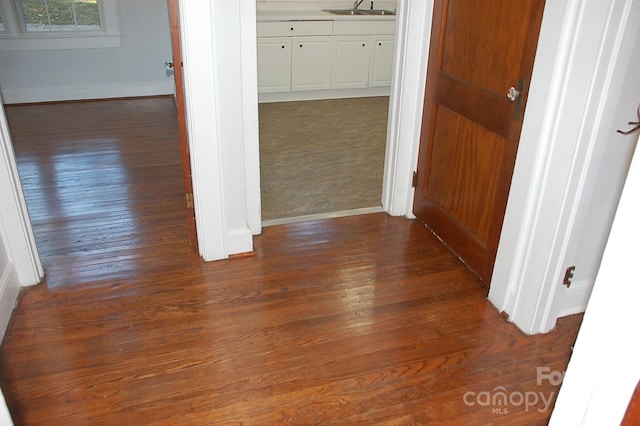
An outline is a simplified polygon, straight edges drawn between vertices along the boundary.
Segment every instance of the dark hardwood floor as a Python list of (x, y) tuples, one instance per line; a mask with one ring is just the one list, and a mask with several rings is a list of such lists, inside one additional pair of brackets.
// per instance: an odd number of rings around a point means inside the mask
[(70, 425), (157, 424), (363, 424), (546, 424), (553, 402), (559, 386), (545, 379), (538, 385), (537, 367), (564, 371), (582, 316), (564, 317), (548, 335), (526, 336), (502, 319), (486, 299), (487, 289), (418, 222), (376, 214), (269, 227), (255, 241), (255, 256), (204, 264), (189, 246), (183, 203), (180, 158), (171, 98), (7, 107), (21, 174), (47, 281), (24, 291), (0, 348), (0, 384), (16, 424)]

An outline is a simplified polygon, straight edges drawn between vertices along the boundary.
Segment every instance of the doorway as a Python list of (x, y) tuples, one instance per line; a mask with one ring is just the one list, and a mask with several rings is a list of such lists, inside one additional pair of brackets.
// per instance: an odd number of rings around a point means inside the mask
[[(166, 242), (173, 239), (176, 252), (167, 258), (190, 256), (189, 250), (182, 252), (180, 239), (186, 229), (181, 171), (175, 169), (180, 163), (174, 96), (154, 96), (142, 99), (127, 96), (117, 99), (35, 104), (17, 104), (7, 106), (7, 114), (23, 183), (40, 252), (47, 271), (47, 283), (68, 284), (86, 282), (109, 275), (115, 278), (134, 275), (136, 261), (144, 259), (143, 248), (161, 251)], [(170, 59), (169, 19), (165, 8), (164, 13), (153, 13), (155, 25), (159, 25), (153, 39), (166, 41), (166, 50), (152, 53), (158, 60), (148, 61), (148, 65), (164, 75), (161, 62)], [(104, 98), (121, 95), (125, 88), (112, 84), (121, 74), (117, 74), (100, 87), (114, 87), (113, 92), (103, 94)], [(74, 273), (62, 272), (58, 265), (71, 263), (75, 262)], [(79, 57), (92, 54), (90, 48), (73, 52)], [(152, 93), (163, 89), (142, 85)], [(52, 55), (43, 51), (42, 63)], [(120, 67), (124, 75), (128, 71)]]
[[(382, 211), (382, 194), (393, 57), (395, 19), (386, 15), (378, 20), (362, 19), (351, 27), (347, 21), (332, 20), (326, 12), (312, 10), (307, 21), (272, 21), (260, 6), (257, 20), (258, 38), (259, 124), (262, 220), (263, 226), (320, 218)], [(279, 11), (277, 16), (297, 16), (298, 11)]]

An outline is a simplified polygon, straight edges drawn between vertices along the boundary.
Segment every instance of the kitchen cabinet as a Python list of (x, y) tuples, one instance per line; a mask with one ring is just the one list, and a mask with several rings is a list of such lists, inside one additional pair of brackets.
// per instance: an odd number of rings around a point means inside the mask
[(369, 20), (358, 18), (354, 20), (318, 20), (258, 21), (257, 29), (258, 43), (258, 89), (261, 102), (367, 96), (379, 96), (388, 95), (391, 82), (395, 25), (395, 20)]
[(368, 87), (370, 62), (369, 55), (370, 37), (362, 36), (336, 36), (334, 39), (334, 62), (331, 89), (364, 88)]
[(286, 92), (290, 91), (291, 87), (291, 39), (288, 37), (264, 37), (258, 39), (257, 47), (258, 75), (258, 83), (259, 91), (263, 93)]
[(325, 37), (298, 37), (292, 39), (292, 45), (291, 91), (318, 90), (325, 90), (330, 88), (331, 80), (331, 37), (323, 36)]
[(371, 44), (372, 48), (368, 85), (370, 87), (383, 87), (390, 86), (392, 77), (393, 55), (395, 42), (393, 36), (385, 35), (381, 35), (379, 36), (372, 36)]

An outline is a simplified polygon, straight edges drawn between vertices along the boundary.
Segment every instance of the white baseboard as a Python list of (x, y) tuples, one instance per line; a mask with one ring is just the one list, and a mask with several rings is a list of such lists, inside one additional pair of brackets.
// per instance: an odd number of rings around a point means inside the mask
[(174, 94), (174, 85), (173, 80), (168, 78), (166, 81), (100, 85), (82, 86), (54, 87), (15, 89), (2, 89), (2, 97), (5, 104), (13, 104), (58, 101), (131, 97)]
[(389, 96), (390, 92), (390, 87), (373, 87), (375, 88), (357, 89), (338, 89), (326, 90), (304, 91), (269, 93), (259, 93), (259, 103), (283, 102), (315, 100), (366, 97)]
[(226, 250), (228, 255), (247, 253), (253, 251), (253, 234), (249, 228), (229, 230), (226, 235)]
[(8, 263), (4, 268), (0, 277), (0, 342), (1, 342), (7, 327), (19, 293), (20, 285), (13, 263)]
[(581, 281), (576, 281), (571, 284), (570, 288), (566, 289), (563, 298), (563, 302), (559, 312), (558, 317), (562, 317), (585, 312), (594, 284), (594, 280), (583, 280)]

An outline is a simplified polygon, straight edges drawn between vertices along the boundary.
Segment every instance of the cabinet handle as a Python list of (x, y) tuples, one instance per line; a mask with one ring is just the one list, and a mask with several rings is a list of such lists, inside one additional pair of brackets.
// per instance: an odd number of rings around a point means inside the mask
[(280, 46), (284, 49), (285, 47), (285, 45)]
[(292, 27), (289, 29), (292, 31), (295, 29)]
[(364, 43), (361, 45), (364, 47), (366, 47), (366, 44)]

